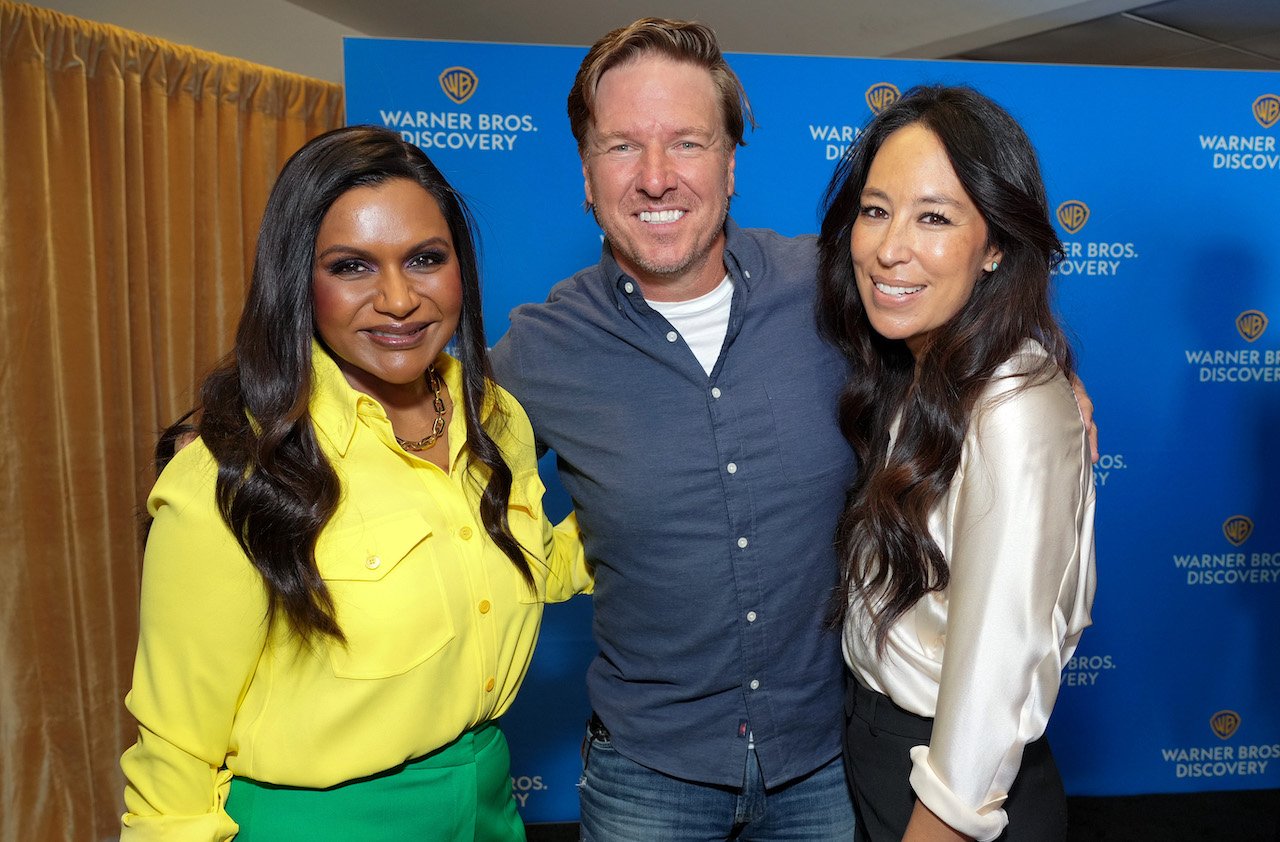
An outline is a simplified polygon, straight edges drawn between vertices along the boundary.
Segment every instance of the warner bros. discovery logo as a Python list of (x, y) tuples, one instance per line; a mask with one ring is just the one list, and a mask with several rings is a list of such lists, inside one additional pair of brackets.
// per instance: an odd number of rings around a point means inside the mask
[(1254, 526), (1252, 521), (1249, 517), (1242, 515), (1237, 515), (1227, 519), (1223, 524), (1223, 534), (1233, 546), (1238, 547), (1244, 544), (1252, 534)]
[(1063, 687), (1095, 686), (1103, 673), (1117, 669), (1117, 665), (1112, 654), (1100, 654), (1084, 655), (1077, 653), (1068, 662), (1061, 673), (1061, 683)]
[[(398, 130), (402, 139), (425, 150), (443, 149), (464, 152), (513, 152), (522, 136), (539, 131), (532, 114), (508, 113), (456, 109), (430, 110), (415, 108), (379, 108), (379, 114), (384, 125)], [(450, 102), (456, 105), (467, 103), (475, 95), (480, 83), (476, 73), (467, 67), (453, 66), (441, 71), (438, 77), (440, 89)]]
[(1232, 549), (1227, 551), (1178, 554), (1173, 556), (1175, 570), (1186, 572), (1186, 585), (1273, 585), (1280, 581), (1280, 549), (1274, 552), (1244, 551), (1243, 547), (1255, 531), (1254, 521), (1248, 516), (1238, 514), (1229, 517), (1221, 524), (1222, 535)]
[(878, 115), (900, 98), (901, 94), (897, 86), (888, 82), (880, 82), (872, 85), (865, 92), (865, 101), (873, 113)]
[[(1217, 134), (1203, 133), (1198, 135), (1200, 148), (1210, 154), (1209, 159), (1213, 169), (1240, 170), (1280, 170), (1280, 154), (1277, 150), (1277, 137), (1273, 134), (1254, 133), (1246, 134), (1227, 133)], [(1257, 124), (1264, 130), (1271, 130), (1280, 120), (1280, 95), (1273, 93), (1264, 93), (1253, 100), (1250, 106), (1250, 112)]]
[(1056, 216), (1059, 222), (1067, 233), (1074, 235), (1080, 231), (1088, 220), (1090, 212), (1088, 207), (1084, 202), (1077, 200), (1069, 200), (1060, 204), (1056, 211)]
[[(1197, 371), (1197, 380), (1202, 383), (1250, 384), (1255, 383), (1275, 384), (1280, 382), (1280, 348), (1265, 348), (1235, 347), (1237, 348), (1184, 349), (1186, 363)], [(1249, 344), (1255, 344), (1264, 337), (1270, 321), (1263, 311), (1250, 309), (1240, 312), (1234, 319), (1234, 328), (1239, 337)]]
[(1280, 118), (1280, 95), (1269, 93), (1260, 96), (1253, 102), (1252, 109), (1255, 118), (1263, 128), (1268, 129), (1275, 125)]
[(1127, 470), (1129, 466), (1124, 453), (1102, 453), (1093, 465), (1093, 472), (1095, 481), (1099, 487), (1105, 487), (1109, 481), (1115, 478), (1114, 474)]
[(513, 795), (520, 808), (527, 808), (531, 794), (543, 792), (548, 789), (542, 775), (513, 775), (511, 777)]
[(1196, 746), (1161, 749), (1162, 758), (1167, 766), (1172, 766), (1176, 778), (1218, 778), (1262, 776), (1266, 774), (1271, 761), (1280, 756), (1280, 744), (1226, 744), (1238, 733), (1243, 721), (1239, 713), (1228, 708), (1212, 713), (1208, 722), (1209, 731), (1221, 743)]
[(1237, 712), (1229, 710), (1222, 710), (1214, 714), (1210, 720), (1210, 726), (1214, 734), (1223, 740), (1227, 740), (1234, 735), (1240, 724), (1241, 718)]
[(1242, 338), (1251, 343), (1260, 338), (1267, 328), (1268, 320), (1265, 314), (1257, 310), (1247, 310), (1239, 314), (1236, 319), (1236, 327)]
[[(828, 161), (841, 160), (852, 144), (861, 135), (862, 127), (841, 123), (810, 123), (808, 127), (811, 140), (823, 146), (824, 159)], [(874, 114), (878, 114), (901, 97), (898, 86), (888, 82), (878, 82), (867, 88), (864, 95), (866, 103)]]
[[(1055, 275), (1070, 276), (1117, 276), (1123, 263), (1139, 256), (1136, 248), (1132, 242), (1112, 242), (1065, 239), (1063, 243), (1064, 258), (1053, 270)], [(1089, 221), (1091, 214), (1089, 206), (1081, 199), (1070, 199), (1058, 204), (1055, 213), (1055, 218), (1065, 233), (1073, 237), (1081, 232)]]
[(455, 66), (444, 69), (438, 77), (441, 88), (447, 97), (457, 104), (463, 104), (475, 93), (479, 82), (477, 75), (469, 69), (461, 66)]

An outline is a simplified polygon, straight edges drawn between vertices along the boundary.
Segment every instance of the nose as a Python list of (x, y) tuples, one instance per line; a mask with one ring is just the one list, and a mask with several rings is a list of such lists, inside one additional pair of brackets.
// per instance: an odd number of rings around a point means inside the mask
[(880, 240), (876, 252), (877, 259), (880, 264), (887, 267), (906, 262), (912, 253), (912, 234), (910, 226), (910, 220), (904, 215), (897, 215), (882, 227)]
[(677, 182), (675, 169), (666, 150), (655, 145), (644, 150), (641, 158), (638, 180), (640, 190), (652, 198), (659, 198), (677, 187)]
[(378, 283), (377, 298), (374, 305), (378, 312), (397, 318), (408, 317), (419, 305), (419, 297), (409, 278), (396, 267), (382, 273)]

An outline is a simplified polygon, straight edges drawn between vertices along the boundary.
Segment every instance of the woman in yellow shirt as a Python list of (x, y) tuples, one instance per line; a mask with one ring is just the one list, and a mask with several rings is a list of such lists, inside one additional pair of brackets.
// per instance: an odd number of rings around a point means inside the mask
[(383, 128), (351, 127), (328, 133), (305, 145), (283, 168), (265, 210), (251, 285), (231, 356), (203, 382), (196, 440), (169, 460), (147, 502), (152, 518), (143, 571), (140, 641), (128, 707), (139, 722), (139, 741), (122, 758), (126, 784), (122, 839), (245, 840), (504, 840), (525, 838), (511, 794), (506, 743), (494, 722), (509, 706), (529, 664), (544, 604), (591, 587), (573, 520), (553, 530), (543, 514), (532, 432), (521, 406), (491, 381), (481, 317), (481, 295), (469, 214), (443, 176), (422, 152)]

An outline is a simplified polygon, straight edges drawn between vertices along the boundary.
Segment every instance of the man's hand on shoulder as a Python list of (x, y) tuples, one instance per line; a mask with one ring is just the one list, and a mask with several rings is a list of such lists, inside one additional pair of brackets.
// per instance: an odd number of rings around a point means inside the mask
[(1081, 417), (1088, 433), (1092, 463), (1097, 463), (1099, 459), (1098, 436), (1098, 429), (1094, 417), (1094, 404), (1087, 392), (1082, 382), (1077, 375), (1073, 374), (1071, 378), (1071, 384)]

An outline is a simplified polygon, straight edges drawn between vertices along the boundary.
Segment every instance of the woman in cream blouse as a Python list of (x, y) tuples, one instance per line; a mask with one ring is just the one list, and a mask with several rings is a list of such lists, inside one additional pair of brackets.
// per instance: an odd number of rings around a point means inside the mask
[(1050, 269), (1060, 253), (1034, 151), (1021, 128), (1003, 109), (971, 88), (926, 87), (911, 91), (873, 120), (832, 178), (822, 230), (821, 312), (825, 330), (852, 361), (852, 374), (840, 404), (842, 423), (861, 464), (836, 536), (843, 568), (844, 652), (851, 673), (845, 753), (859, 814), (859, 838), (876, 840), (1065, 840), (1065, 795), (1044, 734), (1065, 665), (1089, 621), (1094, 588), (1093, 489), (1088, 440), (1070, 387), (1071, 353), (1047, 301)]
[(169, 460), (149, 498), (151, 523), (143, 572), (140, 639), (129, 708), (139, 722), (139, 740), (122, 758), (126, 784), (122, 840), (511, 840), (525, 837), (511, 794), (506, 741), (493, 722), (509, 707), (529, 663), (545, 603), (590, 587), (572, 520), (554, 532), (543, 514), (532, 432), (522, 408), (490, 379), (469, 215), (445, 179), (420, 150), (385, 129), (355, 126), (320, 136), (290, 158), (274, 187), (262, 222), (254, 273), (232, 355), (203, 382), (196, 440)]

